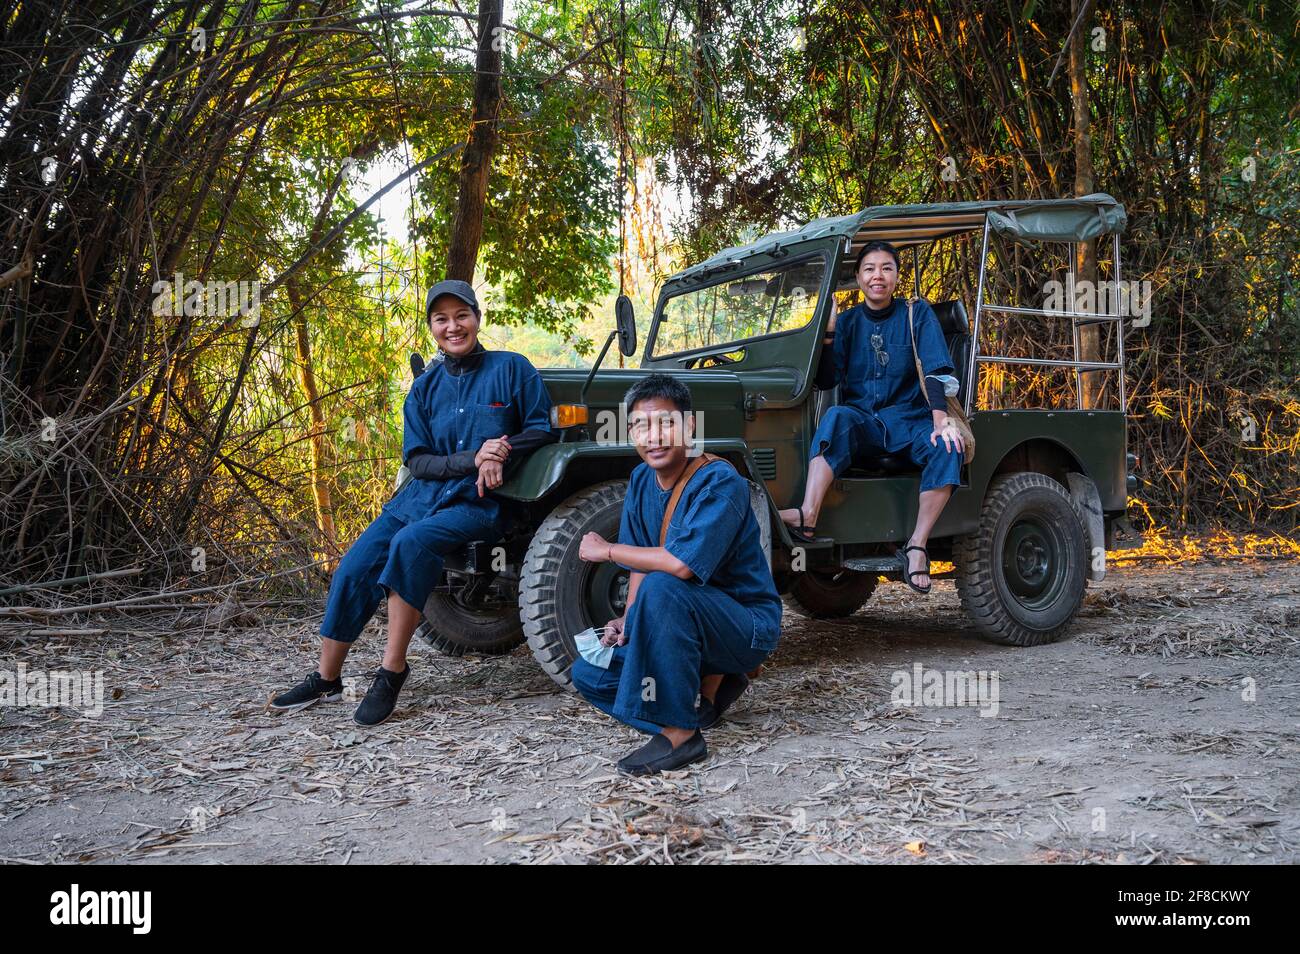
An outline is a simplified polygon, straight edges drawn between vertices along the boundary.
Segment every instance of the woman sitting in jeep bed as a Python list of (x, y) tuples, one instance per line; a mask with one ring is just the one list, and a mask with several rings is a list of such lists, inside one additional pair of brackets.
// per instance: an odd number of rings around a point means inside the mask
[(923, 300), (911, 306), (917, 356), (925, 373), (926, 392), (922, 394), (914, 360), (908, 301), (892, 297), (899, 279), (899, 255), (888, 242), (872, 241), (864, 245), (856, 261), (855, 277), (866, 301), (830, 321), (816, 383), (823, 390), (841, 386), (840, 403), (825, 412), (814, 436), (803, 505), (781, 511), (781, 519), (806, 540), (812, 541), (822, 502), (833, 480), (847, 470), (855, 458), (880, 454), (906, 454), (922, 469), (917, 524), (905, 547), (898, 554), (907, 584), (922, 594), (930, 592), (929, 559), (926, 547), (930, 533), (959, 480), (964, 448), (962, 439), (947, 413), (946, 389), (957, 384), (937, 316)]

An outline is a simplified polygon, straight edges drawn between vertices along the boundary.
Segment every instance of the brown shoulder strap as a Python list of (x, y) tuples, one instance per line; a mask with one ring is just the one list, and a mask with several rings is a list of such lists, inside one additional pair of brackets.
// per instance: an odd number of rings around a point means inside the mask
[(913, 316), (913, 306), (918, 299), (912, 296), (908, 301), (908, 322), (915, 368), (918, 375), (918, 382), (923, 399), (927, 392), (924, 374), (917, 350)]
[(680, 499), (686, 487), (695, 474), (707, 464), (720, 460), (726, 462), (724, 458), (705, 452), (690, 463), (679, 476), (674, 485), (661, 525), (659, 536), (659, 546), (663, 547), (666, 542), (666, 537), (671, 520)]

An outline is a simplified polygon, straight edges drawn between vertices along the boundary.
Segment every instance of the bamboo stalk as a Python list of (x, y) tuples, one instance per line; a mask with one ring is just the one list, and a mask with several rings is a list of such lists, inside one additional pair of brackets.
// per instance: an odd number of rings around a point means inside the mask
[(0, 590), (0, 597), (41, 589), (48, 589), (100, 580), (113, 579), (137, 575), (144, 571), (139, 566), (131, 568), (94, 573), (52, 581), (22, 585), (12, 586)]
[(185, 597), (231, 589), (253, 583), (261, 583), (320, 565), (328, 561), (320, 560), (283, 571), (254, 578), (177, 592), (150, 594), (106, 602), (68, 607), (0, 607), (0, 619), (18, 617), (46, 617), (85, 613), (155, 602), (159, 600), (174, 600), (179, 597)]

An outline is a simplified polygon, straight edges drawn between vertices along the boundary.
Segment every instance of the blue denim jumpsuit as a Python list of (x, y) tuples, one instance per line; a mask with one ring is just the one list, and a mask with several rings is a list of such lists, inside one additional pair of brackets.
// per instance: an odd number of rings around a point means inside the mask
[[(814, 435), (809, 457), (822, 456), (838, 478), (855, 458), (886, 453), (908, 455), (922, 470), (920, 491), (959, 484), (962, 453), (947, 448), (942, 440), (930, 443), (934, 420), (916, 374), (905, 299), (895, 299), (888, 318), (873, 320), (859, 304), (837, 318), (832, 356), (834, 381), (819, 379), (819, 386), (840, 385), (840, 403), (825, 412)], [(917, 301), (913, 307), (917, 352), (926, 375), (953, 374), (951, 359), (936, 315), (925, 301)], [(888, 354), (887, 363), (881, 364), (876, 352)]]
[[(474, 540), (497, 541), (504, 529), (499, 503), (490, 492), (479, 498), (476, 473), (442, 480), (412, 479), (384, 505), (383, 510), (347, 551), (333, 576), (321, 632), (323, 637), (352, 643), (388, 592), (394, 592), (410, 605), (422, 609), (443, 570), (443, 556)], [(484, 351), (458, 375), (449, 374), (447, 361), (435, 362), (414, 383), (404, 405), (403, 462), (418, 452), (449, 456), (464, 450), (476, 451), (487, 439), (513, 435), (530, 428), (549, 430), (551, 401), (538, 371), (522, 355), (505, 351)]]
[[(662, 727), (697, 728), (697, 703), (702, 675), (751, 672), (778, 644), (782, 606), (762, 547), (759, 529), (750, 507), (748, 482), (728, 464), (716, 461), (702, 466), (682, 493), (668, 531), (664, 547), (693, 571), (689, 581), (665, 572), (646, 573), (625, 618), (626, 643), (614, 650), (607, 671), (578, 658), (570, 669), (575, 688), (592, 704), (637, 730), (656, 735)], [(643, 463), (632, 472), (617, 542), (640, 547), (658, 547), (660, 526), (672, 491), (661, 489), (652, 469)]]

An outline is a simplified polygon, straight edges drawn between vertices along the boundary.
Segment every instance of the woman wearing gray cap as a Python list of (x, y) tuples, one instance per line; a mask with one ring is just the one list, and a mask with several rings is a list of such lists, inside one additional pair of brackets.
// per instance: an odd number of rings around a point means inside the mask
[(501, 508), (490, 492), (502, 484), (504, 465), (555, 439), (550, 426), (551, 401), (538, 372), (522, 354), (484, 349), (478, 339), (482, 313), (471, 285), (453, 279), (435, 284), (426, 297), (426, 320), (443, 357), (416, 379), (404, 405), (403, 460), (412, 476), (344, 555), (333, 577), (323, 622), (319, 666), (302, 683), (272, 699), (272, 709), (293, 710), (342, 697), (341, 664), (380, 599), (387, 598), (388, 628), (384, 660), (354, 718), (359, 725), (378, 725), (392, 713), (400, 690), (410, 671), (405, 655), (427, 597), (438, 581), (445, 556), (473, 540), (496, 541), (503, 532)]

